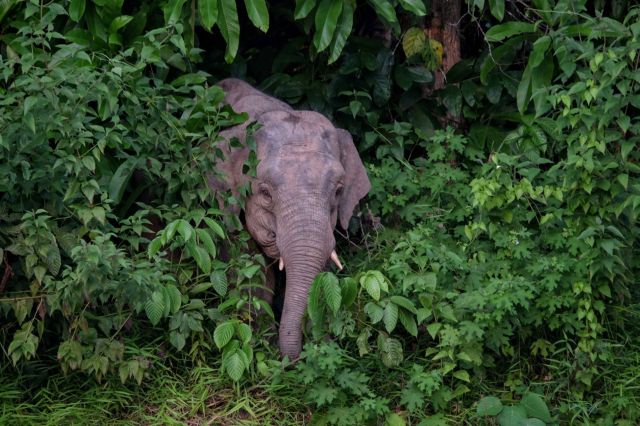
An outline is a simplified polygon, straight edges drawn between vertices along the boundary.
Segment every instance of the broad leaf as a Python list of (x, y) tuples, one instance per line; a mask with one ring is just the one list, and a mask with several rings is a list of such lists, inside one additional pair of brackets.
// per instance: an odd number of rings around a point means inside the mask
[(240, 339), (243, 344), (247, 344), (250, 342), (252, 335), (252, 331), (250, 326), (244, 323), (240, 322), (239, 321), (236, 325), (235, 330), (236, 330), (236, 334)]
[(477, 409), (477, 414), (481, 416), (496, 416), (502, 411), (503, 407), (501, 400), (499, 398), (492, 396), (488, 396), (483, 398), (478, 402)]
[(368, 314), (372, 324), (375, 324), (382, 320), (384, 315), (384, 309), (375, 302), (368, 302), (364, 308), (364, 312)]
[(204, 217), (203, 219), (204, 221), (210, 229), (222, 239), (224, 239), (225, 238), (225, 234), (223, 229), (222, 228), (217, 222), (212, 219), (208, 217)]
[(390, 299), (392, 302), (401, 307), (416, 315), (417, 311), (417, 310), (413, 302), (405, 297), (396, 295), (397, 296), (391, 296)]
[[(86, 0), (71, 0), (69, 7), (69, 16), (73, 21), (77, 22), (81, 19), (84, 14), (86, 6)], [(1, 20), (1, 15), (0, 18)]]
[(400, 321), (403, 326), (412, 336), (417, 337), (418, 331), (416, 322), (413, 316), (409, 314), (404, 310), (400, 309), (398, 313), (398, 317)]
[(199, 241), (209, 254), (211, 258), (215, 258), (217, 254), (216, 247), (210, 235), (206, 230), (201, 228), (197, 228), (196, 233)]
[(214, 290), (221, 296), (225, 296), (227, 292), (228, 287), (228, 283), (225, 271), (219, 270), (215, 270), (210, 276), (210, 280), (213, 285)]
[(116, 170), (110, 180), (108, 192), (110, 198), (116, 205), (120, 203), (128, 183), (134, 171), (137, 160), (133, 159), (128, 159), (121, 164)]
[(400, 0), (399, 2), (402, 8), (412, 13), (417, 16), (425, 16), (427, 13), (427, 11), (423, 0)]
[(152, 294), (150, 299), (146, 302), (145, 307), (145, 312), (152, 325), (157, 325), (160, 321), (163, 315), (165, 308), (164, 299), (163, 294), (158, 291), (152, 292)]
[(296, 4), (294, 14), (294, 20), (298, 20), (306, 18), (316, 5), (316, 0), (296, 0)]
[(233, 336), (235, 329), (233, 321), (227, 321), (218, 325), (214, 331), (214, 341), (217, 347), (221, 349), (227, 345)]
[(549, 410), (546, 403), (539, 395), (532, 393), (527, 393), (522, 399), (520, 403), (524, 408), (528, 416), (537, 418), (549, 424), (552, 420)]
[(491, 13), (498, 21), (502, 21), (504, 17), (505, 7), (505, 0), (489, 0), (489, 5)]
[(194, 244), (193, 242), (189, 242), (186, 246), (188, 250), (190, 255), (193, 257), (201, 271), (206, 274), (209, 274), (211, 271), (211, 259), (209, 255), (206, 250), (201, 247)]
[(321, 273), (323, 276), (321, 280), (322, 281), (324, 297), (327, 304), (334, 314), (335, 315), (340, 307), (342, 297), (338, 279), (334, 274), (329, 272), (324, 272), (326, 273)]
[(397, 17), (393, 5), (387, 0), (369, 0), (369, 1), (378, 15), (394, 27), (394, 31), (397, 27), (399, 29)]
[(182, 300), (182, 296), (179, 290), (174, 285), (170, 284), (165, 287), (166, 294), (168, 294), (170, 302), (170, 312), (173, 314), (177, 313), (181, 306)]
[(343, 6), (343, 0), (321, 0), (315, 16), (315, 25), (316, 31), (314, 35), (313, 42), (318, 52), (321, 52), (329, 46), (333, 37)]
[(348, 0), (344, 2), (343, 9), (337, 27), (336, 31), (331, 43), (330, 50), (330, 54), (328, 62), (330, 64), (336, 61), (340, 55), (352, 30), (353, 23), (354, 5), (352, 0)]
[(206, 29), (204, 30), (210, 31), (217, 21), (218, 15), (218, 0), (198, 0), (198, 12), (200, 17), (200, 21), (201, 25)]
[(226, 371), (230, 378), (234, 381), (239, 381), (243, 374), (246, 366), (242, 356), (241, 357), (242, 351), (238, 350), (227, 357), (223, 362), (224, 367)]
[(269, 25), (269, 16), (265, 0), (244, 0), (245, 6), (249, 17), (254, 26), (258, 28), (263, 32), (267, 32)]
[(391, 333), (395, 328), (397, 324), (398, 318), (398, 306), (389, 301), (384, 309), (383, 317), (383, 321), (386, 329), (388, 333)]
[(497, 419), (500, 426), (520, 426), (527, 417), (525, 409), (519, 405), (511, 406), (504, 407), (502, 411), (499, 415)]
[(238, 51), (240, 30), (236, 5), (236, 0), (218, 0), (218, 26), (223, 37), (227, 44), (225, 54), (225, 61), (228, 63), (232, 63)]
[(492, 27), (488, 30), (485, 36), (487, 41), (492, 42), (496, 42), (519, 34), (526, 33), (534, 32), (536, 27), (535, 24), (529, 23), (528, 22), (512, 21)]
[(175, 25), (179, 20), (181, 16), (183, 7), (186, 1), (187, 0), (169, 0), (163, 8), (164, 17), (166, 25)]

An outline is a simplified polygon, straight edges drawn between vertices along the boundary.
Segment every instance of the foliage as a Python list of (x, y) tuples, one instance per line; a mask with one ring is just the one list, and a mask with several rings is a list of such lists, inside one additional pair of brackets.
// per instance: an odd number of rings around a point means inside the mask
[[(149, 33), (140, 45), (108, 59), (63, 39), (54, 29), (55, 20), (66, 12), (56, 3), (48, 5), (42, 18), (29, 20), (7, 43), (8, 58), (2, 60), (3, 73), (0, 152), (3, 196), (0, 203), (2, 259), (14, 273), (0, 300), (0, 313), (7, 323), (2, 338), (13, 364), (34, 357), (39, 345), (57, 348), (57, 357), (64, 371), (79, 369), (100, 378), (116, 370), (123, 381), (131, 377), (141, 383), (147, 362), (126, 356), (129, 335), (169, 321), (164, 336), (179, 351), (190, 341), (190, 349), (212, 349), (211, 325), (234, 317), (246, 345), (247, 315), (240, 311), (226, 312), (224, 301), (238, 307), (253, 300), (239, 293), (243, 287), (254, 286), (262, 259), (240, 256), (231, 261), (222, 261), (218, 255), (220, 245), (227, 237), (206, 184), (206, 173), (211, 173), (216, 149), (205, 148), (221, 127), (241, 122), (245, 118), (221, 107), (222, 90), (208, 85), (205, 73), (186, 74), (167, 83), (147, 75), (145, 70), (159, 63), (143, 52), (164, 49), (169, 41), (158, 38), (166, 29)], [(237, 277), (238, 288), (227, 292), (227, 279)], [(243, 247), (247, 237), (241, 234), (233, 247)], [(148, 199), (152, 205), (135, 204)], [(140, 322), (143, 313), (149, 323)]]
[(530, 393), (523, 396), (522, 400), (516, 405), (503, 406), (500, 399), (491, 396), (482, 398), (478, 403), (477, 408), (478, 415), (483, 416), (497, 416), (498, 423), (505, 426), (521, 424), (531, 426), (539, 425), (544, 425), (552, 422), (548, 407), (542, 398), (536, 394)]

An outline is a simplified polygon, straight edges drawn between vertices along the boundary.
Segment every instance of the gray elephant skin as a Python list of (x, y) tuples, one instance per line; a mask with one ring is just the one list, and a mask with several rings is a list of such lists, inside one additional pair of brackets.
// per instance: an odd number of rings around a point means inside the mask
[[(302, 318), (307, 305), (309, 289), (316, 275), (323, 270), (330, 258), (341, 268), (335, 249), (334, 229), (338, 220), (342, 228), (346, 229), (356, 204), (369, 192), (370, 183), (351, 136), (346, 130), (335, 128), (327, 118), (316, 112), (295, 110), (285, 103), (262, 93), (245, 82), (237, 79), (226, 79), (217, 83), (225, 92), (224, 102), (232, 107), (234, 111), (248, 113), (249, 118), (245, 123), (221, 132), (222, 140), (218, 146), (226, 158), (216, 165), (217, 174), (208, 177), (210, 187), (217, 191), (231, 190), (234, 194), (241, 185), (251, 185), (251, 194), (245, 204), (245, 221), (247, 229), (266, 255), (279, 261), (279, 265), (286, 273), (286, 289), (279, 331), (279, 347), (282, 355), (294, 360), (300, 356), (302, 342)], [(254, 179), (241, 172), (249, 151), (245, 144), (247, 125), (256, 121), (260, 125), (253, 135), (259, 162)], [(241, 143), (232, 145), (230, 141), (235, 138)]]

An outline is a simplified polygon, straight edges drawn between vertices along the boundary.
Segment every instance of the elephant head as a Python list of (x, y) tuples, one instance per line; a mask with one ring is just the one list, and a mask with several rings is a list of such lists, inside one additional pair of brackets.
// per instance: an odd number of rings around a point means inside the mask
[[(370, 190), (370, 183), (351, 136), (347, 131), (335, 128), (327, 118), (316, 112), (294, 110), (286, 104), (260, 92), (244, 82), (236, 79), (226, 79), (217, 84), (225, 90), (225, 101), (236, 111), (249, 113), (249, 122), (257, 122), (259, 127), (253, 135), (259, 162), (255, 178), (249, 178), (241, 172), (249, 151), (245, 144), (247, 123), (222, 132), (223, 141), (221, 147), (226, 159), (217, 166), (218, 177), (209, 176), (210, 186), (217, 190), (230, 189), (234, 192), (241, 184), (250, 183), (252, 191), (245, 205), (245, 220), (247, 229), (268, 257), (279, 259), (279, 268), (285, 270), (287, 284), (279, 332), (279, 345), (282, 355), (294, 359), (300, 355), (302, 336), (302, 318), (306, 308), (310, 284), (331, 258), (341, 268), (335, 249), (334, 229), (338, 220), (346, 230), (355, 205)], [(230, 143), (233, 138), (238, 138), (239, 144)]]

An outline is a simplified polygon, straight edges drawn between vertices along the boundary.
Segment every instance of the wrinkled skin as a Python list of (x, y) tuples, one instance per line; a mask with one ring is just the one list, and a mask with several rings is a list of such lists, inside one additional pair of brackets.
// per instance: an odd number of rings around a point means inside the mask
[[(268, 257), (279, 259), (286, 272), (287, 284), (279, 332), (279, 345), (282, 355), (294, 360), (300, 355), (302, 340), (302, 317), (306, 308), (309, 289), (314, 278), (325, 266), (335, 246), (333, 231), (338, 221), (346, 229), (356, 203), (370, 190), (370, 183), (351, 137), (345, 130), (335, 128), (323, 115), (310, 111), (296, 111), (286, 104), (260, 92), (241, 80), (227, 79), (217, 83), (226, 92), (225, 101), (236, 111), (249, 113), (249, 120), (244, 124), (221, 132), (223, 140), (220, 146), (226, 158), (217, 168), (218, 176), (209, 176), (209, 186), (218, 191), (231, 189), (234, 193), (239, 186), (249, 182), (253, 191), (245, 206), (246, 227)], [(259, 162), (255, 179), (242, 174), (242, 166), (249, 152), (244, 144), (247, 125), (255, 120), (260, 126), (253, 136), (256, 143)], [(231, 149), (229, 141), (236, 137), (243, 147)]]

